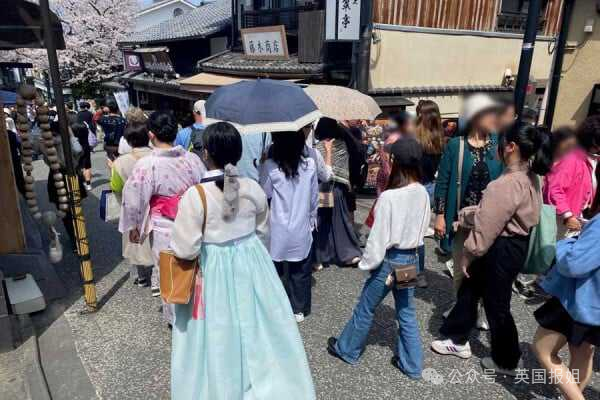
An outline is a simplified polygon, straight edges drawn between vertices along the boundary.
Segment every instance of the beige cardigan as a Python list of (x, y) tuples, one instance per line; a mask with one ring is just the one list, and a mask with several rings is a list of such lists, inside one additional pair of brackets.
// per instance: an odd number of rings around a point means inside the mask
[(507, 167), (500, 177), (487, 185), (479, 206), (461, 210), (460, 220), (462, 225), (471, 229), (464, 244), (465, 255), (470, 259), (484, 256), (498, 237), (527, 236), (530, 232), (531, 228), (538, 224), (542, 202), (539, 186), (535, 182), (536, 176), (530, 172), (528, 163), (523, 163)]

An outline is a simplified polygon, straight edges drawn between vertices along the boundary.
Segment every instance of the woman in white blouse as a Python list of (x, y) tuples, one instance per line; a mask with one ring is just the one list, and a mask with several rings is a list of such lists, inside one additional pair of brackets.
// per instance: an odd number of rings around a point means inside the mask
[(395, 302), (396, 314), (399, 325), (396, 354), (392, 359), (392, 364), (412, 379), (420, 379), (422, 369), (422, 347), (414, 304), (414, 288), (397, 289), (390, 281), (394, 266), (405, 265), (418, 265), (418, 247), (423, 245), (425, 233), (430, 221), (430, 203), (427, 191), (420, 183), (420, 163), (422, 156), (421, 146), (413, 139), (405, 138), (395, 142), (390, 148), (393, 159), (391, 174), (385, 191), (380, 196), (375, 207), (375, 219), (359, 268), (370, 272), (352, 316), (339, 338), (331, 337), (328, 341), (328, 350), (330, 354), (350, 364), (357, 364), (364, 349), (373, 320), (375, 309), (392, 290)]
[[(304, 158), (305, 138), (303, 131), (297, 132), (281, 132), (273, 134), (269, 157), (263, 164), (260, 171), (260, 183), (270, 201), (271, 208), (270, 219), (271, 236), (270, 253), (279, 274), (283, 279), (296, 320), (300, 323), (311, 311), (311, 286), (312, 264), (311, 254), (312, 242), (312, 231), (316, 225), (318, 202), (318, 184), (316, 164), (312, 158)], [(289, 273), (285, 274), (286, 263)]]
[[(269, 399), (315, 399), (313, 383), (300, 335), (286, 294), (265, 246), (268, 241), (268, 220), (269, 210), (266, 195), (254, 180), (239, 177), (235, 166), (241, 157), (242, 141), (236, 129), (228, 123), (217, 123), (206, 128), (204, 135), (204, 159), (209, 169), (201, 185), (206, 195), (207, 206), (205, 210), (197, 188), (192, 187), (182, 197), (172, 233), (171, 248), (178, 257), (185, 259), (201, 258), (202, 283), (198, 279), (192, 301), (186, 305), (176, 305), (172, 345), (172, 399), (179, 400), (205, 399), (218, 400)], [(202, 228), (205, 219), (207, 224), (203, 233)]]

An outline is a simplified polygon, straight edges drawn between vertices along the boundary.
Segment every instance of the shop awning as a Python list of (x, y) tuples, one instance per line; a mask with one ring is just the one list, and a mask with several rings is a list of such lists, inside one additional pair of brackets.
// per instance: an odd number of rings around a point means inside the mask
[(11, 91), (0, 90), (0, 102), (4, 105), (11, 105), (16, 103), (16, 93)]
[[(234, 76), (203, 72), (190, 77), (185, 78), (178, 80), (181, 89), (193, 92), (211, 93), (219, 87), (237, 83), (243, 80), (254, 79), (249, 77)], [(300, 81), (297, 79), (287, 79), (287, 81), (294, 82)]]
[(133, 52), (138, 53), (149, 53), (164, 52), (168, 52), (170, 48), (166, 47), (147, 47), (145, 48), (138, 48), (134, 50), (133, 51)]
[(179, 80), (180, 87), (186, 90), (208, 93), (212, 93), (217, 88), (239, 82), (248, 78), (208, 73), (199, 73), (199, 74)]

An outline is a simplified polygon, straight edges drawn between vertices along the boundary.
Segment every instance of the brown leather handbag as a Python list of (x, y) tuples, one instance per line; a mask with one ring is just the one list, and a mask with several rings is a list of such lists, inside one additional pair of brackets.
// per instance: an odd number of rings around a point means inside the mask
[(393, 284), (396, 289), (403, 289), (412, 288), (416, 287), (417, 281), (417, 272), (418, 270), (417, 265), (413, 264), (405, 265), (398, 264), (388, 261), (391, 265), (393, 270)]
[[(189, 304), (192, 294), (196, 276), (197, 273), (201, 273), (199, 270), (199, 263), (198, 258), (191, 260), (186, 260), (176, 257), (172, 251), (169, 250), (160, 252), (159, 264), (160, 276), (160, 294), (165, 303), (172, 304)], [(206, 226), (207, 214), (207, 204), (204, 189), (200, 184), (195, 186), (201, 199), (204, 212), (204, 218), (202, 226), (202, 233), (204, 234)]]

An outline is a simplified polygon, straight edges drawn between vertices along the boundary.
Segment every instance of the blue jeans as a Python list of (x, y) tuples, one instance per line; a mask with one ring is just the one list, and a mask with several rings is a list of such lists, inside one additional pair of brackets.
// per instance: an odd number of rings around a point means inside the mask
[(414, 379), (420, 379), (423, 366), (423, 359), (422, 346), (414, 303), (414, 289), (403, 289), (399, 290), (388, 287), (384, 282), (393, 270), (388, 260), (405, 265), (418, 263), (417, 257), (415, 250), (407, 250), (389, 249), (386, 254), (386, 258), (379, 268), (373, 271), (365, 283), (358, 303), (354, 310), (351, 318), (346, 325), (336, 344), (336, 351), (345, 361), (351, 364), (356, 364), (364, 350), (373, 320), (375, 310), (391, 290), (395, 301), (396, 317), (399, 324), (397, 343), (397, 354), (401, 370), (408, 376)]

